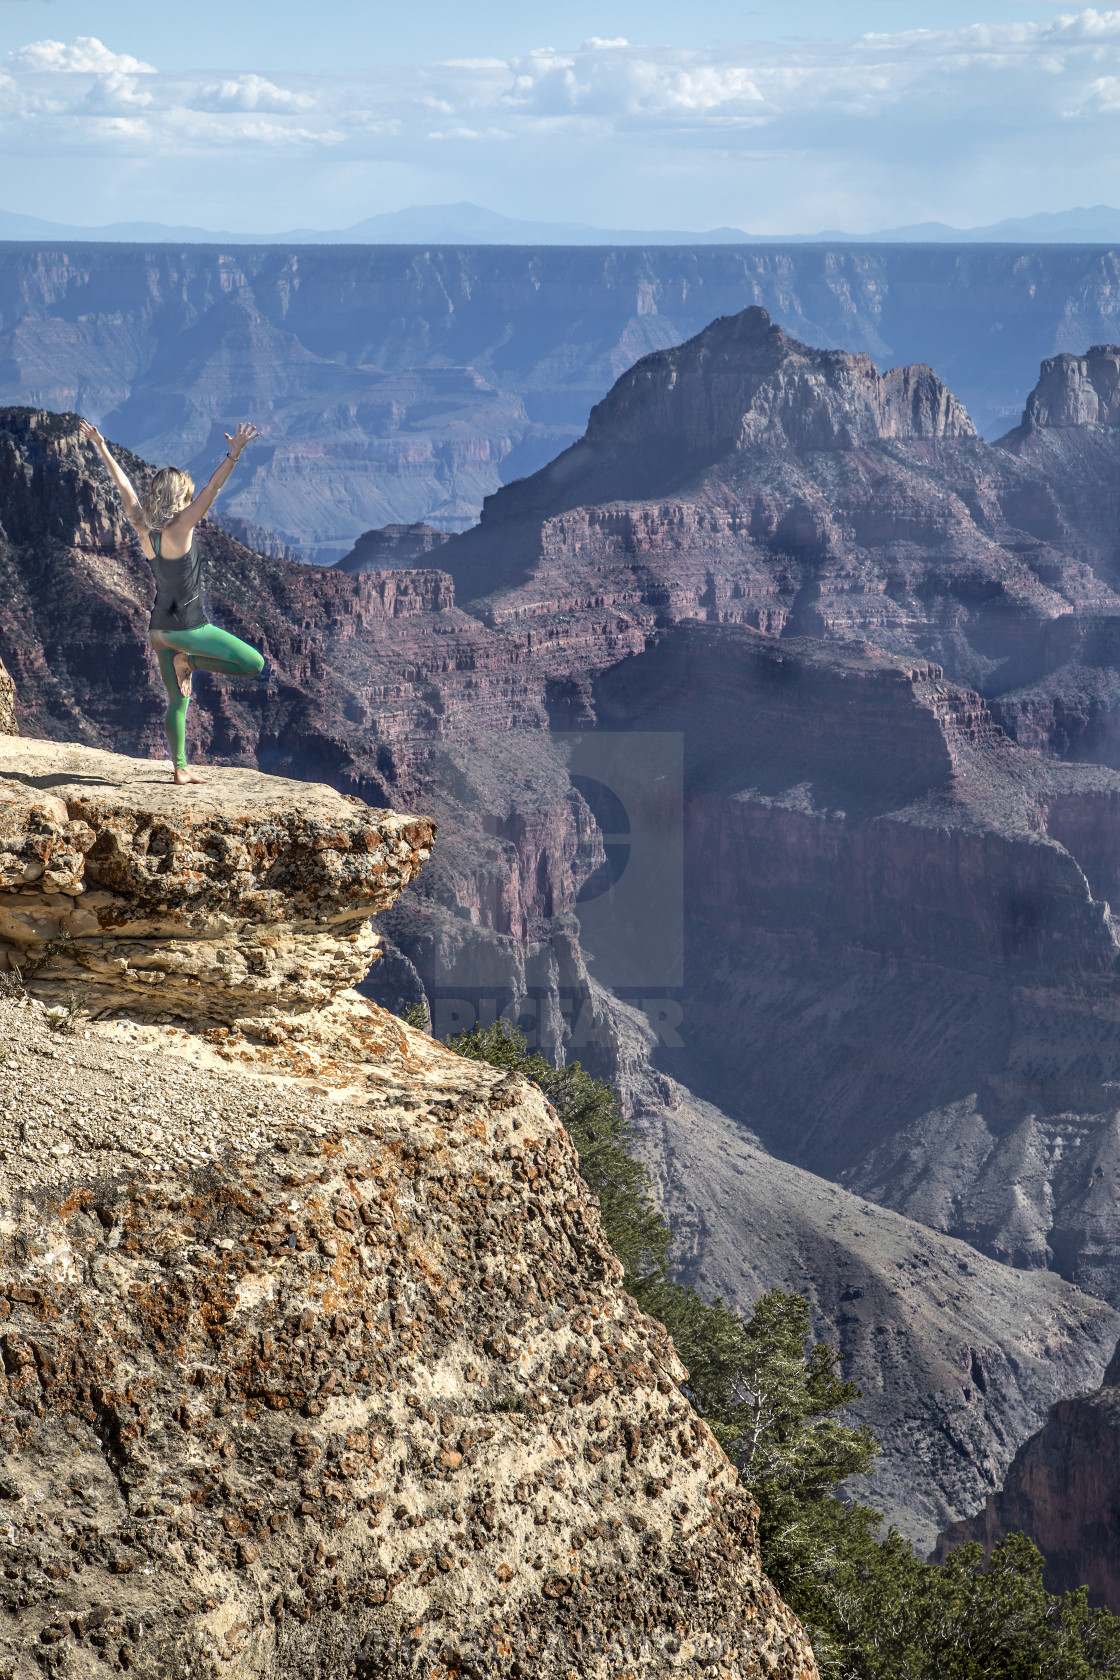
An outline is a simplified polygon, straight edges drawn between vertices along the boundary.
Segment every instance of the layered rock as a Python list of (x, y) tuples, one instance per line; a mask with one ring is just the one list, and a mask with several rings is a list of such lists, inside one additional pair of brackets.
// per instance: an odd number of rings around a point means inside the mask
[(689, 339), (714, 318), (760, 304), (807, 343), (870, 352), (880, 367), (922, 362), (938, 369), (987, 435), (1013, 422), (1041, 359), (1117, 338), (1117, 254), (1103, 247), (750, 245), (611, 249), (416, 247), (64, 245), (49, 242), (9, 244), (0, 256), (0, 402), (63, 410), (82, 405), (107, 432), (154, 460), (188, 463), (199, 476), (221, 457), (235, 402), (268, 421), (268, 440), (243, 462), (227, 506), (305, 553), (335, 560), (372, 524), (423, 519), (452, 510), (446, 529), (476, 517), (483, 495), (542, 466), (583, 431), (588, 411), (639, 357)]
[(320, 784), (293, 783), (234, 770), (215, 770), (208, 784), (185, 796), (155, 764), (87, 749), (22, 740), (0, 748), (0, 947), (10, 967), (33, 974), (36, 992), (57, 998), (80, 982), (91, 1007), (205, 1018), (211, 1024), (264, 1027), (278, 1017), (318, 1010), (365, 977), (377, 953), (369, 915), (388, 908), (429, 857), (435, 828), (429, 820), (369, 808)]
[(677, 1081), (649, 1068), (657, 1043), (649, 1018), (615, 999), (602, 999), (622, 1053), (611, 1073), (628, 1106), (676, 1238), (676, 1274), (709, 1298), (715, 1294), (748, 1316), (762, 1291), (776, 1286), (803, 1294), (810, 1303), (814, 1332), (844, 1353), (844, 1373), (862, 1392), (844, 1416), (871, 1426), (883, 1452), (874, 1474), (847, 1484), (926, 1555), (952, 1515), (971, 1512), (1002, 1483), (1017, 1449), (1056, 1400), (1096, 1382), (1110, 1351), (1117, 1310), (1047, 1271), (1018, 1272), (956, 1240), (772, 1155), (759, 1138)]
[[(217, 1662), (230, 1674), (401, 1676), (463, 1670), (500, 1674), (712, 1673), (816, 1680), (807, 1639), (759, 1571), (752, 1509), (715, 1441), (678, 1390), (684, 1375), (665, 1333), (628, 1299), (568, 1138), (536, 1086), (463, 1059), (346, 991), (340, 963), (312, 1010), (305, 981), (323, 939), (393, 899), (422, 859), (431, 826), (311, 788), (233, 772), (201, 789), (159, 791), (130, 760), (25, 741), (19, 781), (5, 780), (6, 842), (26, 835), (45, 872), (5, 897), (54, 915), (61, 901), (102, 918), (28, 972), (33, 993), (70, 985), (69, 1006), (48, 1015), (36, 1000), (0, 1002), (4, 1066), (0, 1121), (0, 1453), (2, 1460), (0, 1651), (10, 1673), (93, 1674), (106, 1659), (144, 1675), (184, 1676)], [(244, 1016), (239, 956), (253, 921), (279, 1030)], [(169, 995), (158, 1012), (127, 976), (155, 921)], [(197, 993), (179, 988), (184, 952), (226, 940)], [(296, 972), (271, 972), (271, 940), (287, 941)], [(104, 990), (108, 940), (122, 969), (115, 992)], [(83, 1025), (86, 1000), (115, 1025)]]
[[(909, 437), (858, 357), (821, 363), (787, 337), (769, 389), (796, 392), (807, 439), (818, 416), (849, 415), (853, 436), (820, 448), (791, 445), (785, 426), (700, 464), (669, 447), (670, 487), (652, 449), (588, 442), (548, 473), (504, 493), (477, 534), (440, 548), (473, 611), (454, 607), (447, 573), (314, 574), (251, 554), (220, 533), (205, 532), (218, 618), (264, 647), (276, 669), (268, 687), (200, 680), (192, 727), (196, 752), (319, 778), (378, 802), (435, 811), (446, 837), (409, 903), (390, 910), (396, 986), (423, 982), (433, 1003), (489, 1015), (530, 1005), (547, 1042), (611, 1072), (618, 1034), (590, 989), (584, 955), (603, 955), (566, 918), (606, 864), (603, 836), (547, 724), (685, 734), (685, 988), (642, 987), (635, 1001), (679, 1023), (651, 1053), (662, 1071), (758, 1134), (766, 1147), (1020, 1266), (1051, 1267), (1104, 1294), (1117, 1287), (1117, 1239), (1107, 1201), (1117, 1055), (1113, 1018), (1114, 776), (1047, 764), (1007, 743), (990, 702), (950, 678), (965, 671), (990, 689), (1055, 657), (1070, 626), (1105, 625), (1112, 586), (1069, 523), (1037, 450), (1066, 443), (1054, 429), (998, 450), (973, 438), (922, 436), (950, 399), (907, 409)], [(13, 507), (34, 508), (4, 551), (3, 648), (18, 657), (22, 708), (38, 730), (146, 751), (161, 746), (161, 703), (142, 644), (147, 578), (101, 487), (82, 478), (71, 422), (7, 416)], [(975, 1437), (994, 1478), (1052, 1396), (1041, 1383), (988, 1403)], [(921, 1510), (960, 1514), (983, 1490), (942, 1462), (922, 1471)], [(755, 1281), (783, 1281), (817, 1245), (811, 1224), (792, 1222)], [(756, 314), (712, 330), (749, 363), (778, 341)], [(1061, 1331), (1055, 1370), (1076, 1384), (1096, 1380), (1092, 1349)], [(970, 1281), (961, 1273), (960, 1346), (980, 1345)], [(724, 1254), (743, 1236), (721, 1208), (711, 1214)], [(818, 1330), (840, 1335), (844, 1306), (820, 1304)], [(898, 1437), (915, 1414), (913, 1390), (897, 1398)], [(852, 634), (889, 643), (894, 652), (839, 645)], [(1091, 431), (1105, 483), (1106, 427)], [(1028, 1332), (1003, 1357), (1023, 1362)]]
[(1038, 382), (1028, 399), (1023, 419), (1024, 427), (1061, 428), (1094, 424), (1113, 425), (1120, 423), (1120, 345), (1096, 345), (1083, 356), (1066, 353), (1043, 361)]
[(352, 575), (388, 568), (409, 568), (448, 540), (450, 535), (420, 521), (409, 525), (392, 524), (362, 533), (352, 550), (336, 563), (338, 569)]
[(894, 369), (881, 378), (868, 354), (815, 350), (789, 338), (763, 308), (753, 308), (714, 322), (686, 345), (647, 356), (618, 380), (607, 398), (592, 410), (584, 442), (591, 449), (607, 447), (672, 449), (701, 460), (767, 443), (805, 449), (852, 449), (862, 442), (894, 438), (974, 438), (977, 433), (966, 411), (927, 366)]
[(211, 512), (210, 523), (232, 536), (241, 544), (256, 552), (275, 558), (296, 562), (304, 562), (306, 558), (300, 551), (284, 541), (272, 531), (250, 520), (235, 514)]
[(1120, 1365), (1114, 1357), (1098, 1390), (1062, 1399), (1052, 1409), (1045, 1426), (1019, 1448), (1001, 1488), (989, 1495), (980, 1513), (951, 1525), (939, 1538), (934, 1557), (940, 1562), (961, 1543), (980, 1541), (987, 1555), (1009, 1532), (1027, 1532), (1039, 1546), (1046, 1560), (1046, 1584), (1055, 1593), (1087, 1587), (1092, 1601), (1120, 1614), (1120, 1477), (1117, 1472), (1120, 1437)]
[(684, 729), (688, 878), (684, 908), (690, 950), (703, 952), (680, 994), (688, 1039), (663, 1065), (697, 1093), (752, 1129), (772, 1151), (1017, 1267), (1053, 1267), (1088, 1291), (1120, 1300), (1120, 1234), (1113, 1195), (1120, 1043), (1113, 1004), (1118, 944), (1113, 920), (1120, 789), (1115, 772), (1039, 759), (999, 734), (978, 697), (947, 683), (938, 670), (863, 649), (768, 638), (743, 628), (681, 627), (649, 653), (604, 676), (593, 693), (597, 718), (609, 729)]

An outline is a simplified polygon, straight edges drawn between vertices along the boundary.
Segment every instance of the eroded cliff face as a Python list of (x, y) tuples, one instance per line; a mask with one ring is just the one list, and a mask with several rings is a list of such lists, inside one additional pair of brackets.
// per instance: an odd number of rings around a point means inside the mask
[[(268, 685), (199, 682), (194, 741), (208, 758), (255, 762), (439, 818), (442, 840), (410, 903), (388, 910), (394, 989), (427, 986), (441, 1033), (531, 1001), (544, 1040), (613, 1075), (620, 1031), (588, 977), (595, 942), (570, 919), (583, 887), (607, 861), (601, 833), (548, 726), (684, 733), (685, 986), (660, 999), (680, 1029), (641, 1053), (669, 1083), (646, 1117), (671, 1116), (674, 1084), (756, 1133), (766, 1150), (843, 1182), (844, 1254), (858, 1260), (858, 1193), (870, 1194), (1005, 1263), (1054, 1268), (1110, 1296), (1117, 1285), (1117, 1238), (1105, 1203), (1117, 1057), (1111, 1000), (1114, 775), (1048, 763), (1008, 742), (987, 702), (914, 644), (933, 639), (978, 678), (1041, 658), (1039, 624), (1087, 624), (1112, 587), (1060, 546), (1038, 463), (967, 437), (927, 437), (929, 407), (908, 408), (910, 436), (869, 436), (858, 428), (899, 424), (858, 357), (828, 362), (786, 339), (777, 378), (831, 415), (850, 405), (857, 431), (825, 448), (793, 447), (784, 433), (731, 452), (652, 497), (637, 477), (644, 453), (612, 445), (570, 453), (579, 473), (511, 487), (477, 536), (443, 545), (439, 557), (461, 577), (486, 566), (490, 593), (467, 613), (454, 606), (447, 572), (310, 575), (207, 532), (217, 616), (268, 652), (276, 669)], [(4, 634), (19, 652), (25, 711), (42, 731), (161, 749), (160, 702), (141, 642), (146, 572), (132, 550), (83, 551), (73, 423), (6, 417), (20, 476), (71, 540), (10, 545), (3, 555), (11, 587)], [(979, 1349), (980, 1368), (1026, 1367), (1037, 1331), (1020, 1324), (990, 1343), (969, 1273), (944, 1321), (936, 1281), (918, 1289), (915, 1369), (957, 1371), (955, 1346)], [(1057, 1391), (1040, 1381), (978, 1406), (972, 1440), (989, 1487)], [(984, 1489), (931, 1449), (912, 1497), (924, 1524), (966, 1511)], [(1055, 1381), (1093, 1382), (1103, 1359), (1090, 1334), (1040, 1298), (1040, 1324), (1052, 1312)], [(937, 1430), (959, 1403), (921, 1380), (885, 1398), (878, 1428)], [(792, 1195), (790, 1223), (751, 1284), (791, 1279), (819, 1239)], [(743, 1231), (731, 1182), (709, 1213), (720, 1275), (699, 1280), (722, 1290)], [(127, 652), (117, 672), (72, 639), (74, 587), (84, 612)], [(859, 1340), (839, 1299), (819, 1297), (817, 1331)], [(719, 330), (773, 346), (770, 324), (755, 317)], [(867, 637), (902, 645), (878, 654)]]
[(591, 449), (607, 446), (676, 448), (699, 460), (766, 443), (811, 449), (854, 448), (859, 441), (920, 437), (976, 437), (975, 429), (965, 410), (927, 367), (896, 368), (881, 378), (868, 355), (812, 349), (788, 337), (763, 308), (753, 308), (712, 324), (686, 345), (647, 356), (618, 380), (609, 395), (591, 411), (585, 441)]
[(217, 770), (189, 801), (156, 764), (87, 749), (21, 741), (0, 747), (0, 778), (6, 783), (0, 817), (0, 957), (19, 974), (34, 969), (38, 994), (61, 998), (77, 982), (92, 1008), (179, 1014), (271, 1035), (302, 1013), (315, 1012), (365, 977), (378, 951), (368, 917), (388, 908), (429, 858), (435, 832), (430, 820), (370, 808), (321, 784), (265, 780), (255, 773)]
[(1101, 247), (796, 246), (598, 249), (429, 247), (157, 247), (9, 242), (0, 255), (0, 403), (64, 410), (81, 405), (109, 434), (158, 462), (183, 461), (199, 474), (210, 470), (242, 405), (266, 422), (268, 439), (241, 467), (228, 506), (245, 520), (283, 533), (282, 542), (333, 561), (370, 525), (434, 518), (450, 531), (474, 520), (484, 495), (546, 463), (584, 430), (588, 411), (640, 356), (690, 339), (714, 318), (760, 304), (808, 344), (868, 352), (880, 367), (932, 364), (989, 436), (1016, 420), (1040, 360), (1117, 338), (1117, 253)]
[[(0, 1004), (4, 1053), (0, 1140), (0, 1453), (4, 1457), (0, 1658), (9, 1675), (98, 1673), (106, 1659), (144, 1675), (185, 1675), (217, 1662), (231, 1675), (431, 1675), (468, 1668), (494, 1674), (712, 1673), (814, 1680), (817, 1668), (801, 1629), (759, 1572), (751, 1509), (715, 1441), (679, 1393), (683, 1372), (664, 1333), (626, 1298), (571, 1146), (537, 1087), (455, 1055), (358, 998), (337, 969), (320, 1008), (311, 1011), (298, 971), (273, 1014), (216, 1018), (212, 975), (196, 996), (178, 986), (168, 946), (151, 966), (166, 979), (139, 1001), (126, 975), (107, 993), (102, 953), (80, 929), (63, 954), (51, 938), (24, 963), (31, 997)], [(252, 921), (260, 948), (299, 925), (310, 901), (336, 937), (339, 908), (387, 904), (419, 862), (430, 828), (317, 790), (318, 826), (296, 821), (292, 790), (263, 777), (217, 778), (202, 798), (139, 823), (135, 764), (30, 741), (0, 788), (9, 833), (51, 834), (45, 864), (66, 880), (6, 885), (0, 912), (21, 914), (30, 894), (91, 905), (109, 867), (116, 938), (143, 945), (162, 874), (161, 913), (197, 900), (178, 928), (198, 946), (223, 922), (228, 961)], [(50, 1030), (61, 964), (101, 1022)], [(65, 834), (55, 806), (93, 799)]]
[[(541, 472), (487, 500), (481, 526), (445, 548), (442, 562), (455, 578), (458, 595), (490, 622), (556, 647), (572, 638), (574, 622), (601, 662), (682, 619), (749, 624), (772, 634), (868, 640), (885, 649), (938, 662), (951, 679), (980, 690), (1001, 726), (1025, 745), (1062, 756), (1120, 764), (1120, 695), (1113, 672), (1120, 599), (1114, 540), (1120, 428), (1107, 423), (1107, 404), (1093, 423), (1067, 424), (1085, 379), (1107, 381), (1107, 352), (1049, 363), (1022, 427), (994, 446), (975, 438), (963, 410), (927, 369), (905, 369), (880, 377), (865, 357), (810, 350), (778, 330), (760, 308), (714, 323), (693, 341), (639, 361), (597, 408), (585, 437)], [(586, 687), (572, 671), (571, 716), (586, 715)]]
[(1112, 1192), (1120, 1047), (1114, 1023), (1118, 941), (1113, 919), (1117, 774), (1027, 754), (995, 729), (981, 699), (948, 683), (939, 671), (866, 648), (841, 649), (729, 627), (681, 627), (595, 685), (595, 715), (604, 728), (685, 731), (688, 951), (683, 997), (688, 1041), (661, 1064), (693, 1091), (749, 1127), (772, 1151), (1017, 1267), (1052, 1267), (1090, 1292), (1120, 1299), (1120, 1234)]
[(362, 533), (351, 551), (337, 562), (338, 569), (352, 575), (389, 568), (413, 568), (449, 539), (449, 534), (420, 521), (408, 525), (392, 524)]
[(1120, 422), (1120, 345), (1096, 345), (1083, 356), (1066, 353), (1043, 362), (1038, 383), (1029, 396), (1024, 416), (1024, 426), (1061, 428), (1093, 424), (1115, 425)]

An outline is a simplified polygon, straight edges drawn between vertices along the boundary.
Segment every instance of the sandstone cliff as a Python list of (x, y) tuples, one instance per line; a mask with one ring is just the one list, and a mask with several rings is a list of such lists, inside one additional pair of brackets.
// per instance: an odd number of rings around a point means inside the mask
[(15, 707), (15, 688), (11, 677), (0, 661), (0, 734), (15, 735), (19, 733)]
[[(701, 1673), (814, 1680), (816, 1666), (800, 1628), (759, 1572), (751, 1511), (715, 1441), (678, 1392), (683, 1373), (664, 1332), (626, 1298), (570, 1145), (537, 1087), (454, 1055), (354, 995), (346, 925), (391, 900), (424, 857), (431, 827), (315, 789), (229, 772), (201, 793), (152, 785), (149, 767), (101, 753), (25, 741), (4, 749), (0, 780), (7, 879), (0, 892), (6, 927), (33, 928), (21, 951), (30, 998), (0, 1003), (3, 1079), (0, 1109), (0, 1442), (1, 1662), (9, 1675), (97, 1673), (105, 1660), (145, 1675), (355, 1675)], [(67, 937), (46, 924), (70, 905), (90, 916)], [(66, 984), (70, 1003), (46, 1014), (42, 1006)], [(133, 974), (164, 977), (138, 991)]]

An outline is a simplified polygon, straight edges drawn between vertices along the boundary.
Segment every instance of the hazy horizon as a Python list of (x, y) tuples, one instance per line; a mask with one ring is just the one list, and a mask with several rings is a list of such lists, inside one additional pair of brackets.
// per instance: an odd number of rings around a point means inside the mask
[(770, 239), (841, 230), (854, 237), (931, 222), (962, 230), (1113, 200), (1120, 102), (1120, 11), (1060, 12), (1046, 0), (854, 0), (838, 11), (819, 0), (762, 0), (748, 11), (714, 0), (690, 9), (626, 0), (578, 0), (558, 18), (536, 0), (516, 8), (500, 0), (464, 12), (446, 0), (382, 15), (348, 2), (309, 23), (293, 0), (226, 11), (216, 0), (198, 0), (186, 36), (178, 16), (131, 0), (0, 0), (0, 132), (8, 165), (2, 207), (11, 214), (88, 227), (136, 221), (254, 234), (347, 227), (371, 217), (466, 202), (515, 221), (702, 233), (725, 226)]

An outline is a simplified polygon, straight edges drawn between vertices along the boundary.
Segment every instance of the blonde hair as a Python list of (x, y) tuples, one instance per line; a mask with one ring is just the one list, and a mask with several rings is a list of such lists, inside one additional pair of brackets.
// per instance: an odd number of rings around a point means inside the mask
[(141, 510), (147, 529), (161, 530), (190, 503), (194, 495), (194, 482), (188, 473), (176, 467), (163, 467), (154, 474), (141, 504)]

